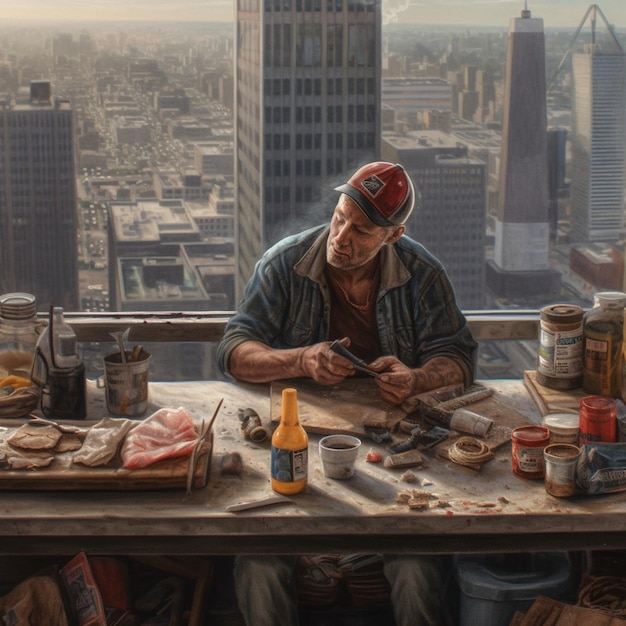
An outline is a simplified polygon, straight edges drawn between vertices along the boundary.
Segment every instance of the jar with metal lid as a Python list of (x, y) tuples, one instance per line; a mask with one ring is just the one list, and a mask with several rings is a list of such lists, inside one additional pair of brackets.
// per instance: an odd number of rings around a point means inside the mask
[(521, 477), (529, 479), (544, 479), (544, 449), (550, 442), (550, 432), (547, 427), (538, 425), (528, 425), (516, 428), (511, 432), (512, 450), (512, 467), (513, 473)]
[(581, 399), (579, 405), (579, 417), (580, 421), (579, 442), (580, 445), (598, 443), (612, 443), (617, 441), (617, 402), (613, 397), (597, 396), (587, 396)]
[(568, 390), (580, 387), (582, 383), (583, 325), (583, 309), (577, 305), (563, 304), (557, 304), (542, 308), (540, 312), (540, 341), (537, 368), (537, 380), (540, 384), (553, 389), (562, 390)]
[(623, 360), (622, 353), (624, 326), (624, 309), (626, 305), (626, 294), (621, 292), (600, 292), (595, 294), (593, 308), (587, 311), (583, 318), (583, 389), (587, 394), (615, 397), (621, 397), (622, 364)]
[(34, 295), (26, 293), (14, 292), (0, 296), (0, 377), (4, 378), (9, 375), (16, 375), (29, 379), (38, 335), (37, 330), (39, 326), (36, 315), (36, 300)]

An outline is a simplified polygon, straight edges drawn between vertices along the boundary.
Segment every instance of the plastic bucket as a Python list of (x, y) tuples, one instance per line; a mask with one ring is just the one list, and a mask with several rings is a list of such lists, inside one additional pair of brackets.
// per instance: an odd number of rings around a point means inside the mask
[(105, 356), (104, 360), (105, 370), (105, 394), (107, 407), (110, 412), (117, 415), (132, 416), (142, 415), (146, 411), (148, 404), (148, 385), (149, 363), (152, 355), (143, 349), (141, 360), (129, 362), (130, 352), (126, 352), (127, 360), (126, 364), (121, 362), (121, 354), (118, 352)]
[(569, 601), (573, 592), (573, 569), (568, 555), (564, 552), (538, 552), (538, 553), (467, 556), (458, 555), (454, 557), (455, 569), (455, 576), (460, 591), (459, 614), (458, 626), (467, 626), (509, 624), (516, 611), (526, 611), (541, 594), (563, 601)]

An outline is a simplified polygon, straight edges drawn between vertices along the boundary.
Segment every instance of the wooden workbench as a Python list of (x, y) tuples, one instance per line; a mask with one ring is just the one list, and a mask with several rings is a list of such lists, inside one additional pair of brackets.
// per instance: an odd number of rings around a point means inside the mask
[[(529, 481), (516, 476), (511, 472), (510, 445), (500, 446), (495, 458), (476, 473), (425, 452), (425, 468), (416, 472), (420, 483), (408, 484), (399, 479), (404, 470), (391, 470), (363, 460), (370, 447), (385, 451), (385, 446), (364, 441), (354, 477), (347, 481), (334, 481), (323, 477), (317, 453), (318, 435), (310, 435), (309, 485), (303, 494), (292, 497), (293, 503), (235, 513), (225, 512), (227, 505), (272, 494), (269, 479), (269, 440), (256, 445), (243, 438), (237, 410), (254, 407), (266, 425), (270, 423), (270, 392), (266, 385), (238, 385), (222, 382), (197, 382), (189, 383), (150, 383), (151, 407), (183, 406), (198, 420), (210, 418), (220, 399), (224, 400), (214, 427), (214, 445), (208, 485), (187, 495), (183, 489), (160, 491), (8, 491), (0, 493), (0, 552), (4, 554), (73, 554), (83, 549), (92, 554), (178, 554), (293, 553), (339, 551), (403, 553), (460, 553), (464, 552), (626, 548), (626, 494), (558, 499), (546, 494), (542, 481)], [(520, 381), (487, 382), (531, 422), (540, 421), (539, 413)], [(450, 505), (417, 512), (396, 501), (397, 494), (412, 487), (430, 491)], [(222, 475), (221, 470), (223, 458), (237, 451), (244, 461), (241, 475)], [(89, 418), (96, 419), (106, 414), (102, 398), (91, 397)]]

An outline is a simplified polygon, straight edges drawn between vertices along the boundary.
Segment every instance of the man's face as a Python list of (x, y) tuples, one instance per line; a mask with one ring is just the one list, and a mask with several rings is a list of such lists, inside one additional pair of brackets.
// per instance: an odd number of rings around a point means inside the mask
[(397, 240), (404, 231), (404, 226), (391, 227), (387, 228), (378, 226), (371, 222), (355, 202), (345, 194), (341, 194), (331, 219), (330, 232), (327, 242), (327, 263), (336, 269), (349, 270), (359, 268), (375, 257), (382, 246), (386, 243), (392, 243)]

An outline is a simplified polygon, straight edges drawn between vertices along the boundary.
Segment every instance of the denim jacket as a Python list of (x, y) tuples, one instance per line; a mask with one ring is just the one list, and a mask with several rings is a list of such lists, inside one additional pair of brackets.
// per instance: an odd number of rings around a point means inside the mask
[[(227, 374), (230, 355), (235, 347), (250, 339), (278, 349), (300, 347), (329, 340), (330, 292), (325, 276), (326, 243), (330, 228), (326, 226), (319, 226), (282, 240), (267, 251), (256, 265), (253, 275), (247, 285), (238, 311), (228, 322), (217, 352), (218, 363), (222, 371)], [(464, 371), (466, 384), (472, 383), (474, 370), (473, 355), (476, 344), (456, 303), (454, 290), (442, 265), (422, 245), (403, 235), (396, 243), (382, 246), (380, 253), (380, 282), (375, 311), (382, 355), (392, 355), (411, 368), (423, 366), (428, 360), (438, 356), (450, 357), (460, 364)]]

